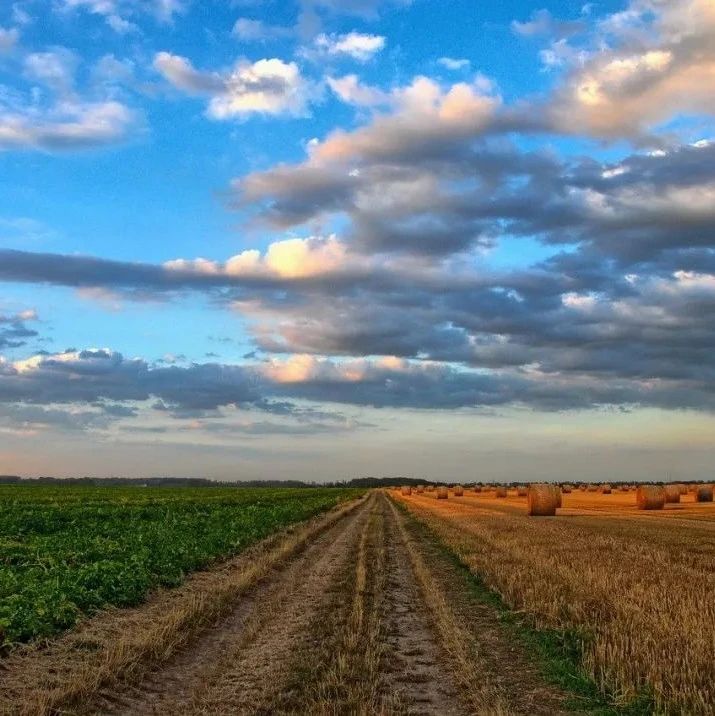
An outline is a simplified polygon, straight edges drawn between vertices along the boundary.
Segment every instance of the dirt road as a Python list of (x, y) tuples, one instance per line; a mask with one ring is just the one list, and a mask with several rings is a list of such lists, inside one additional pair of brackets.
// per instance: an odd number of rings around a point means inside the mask
[(333, 513), (267, 543), (213, 571), (196, 575), (182, 587), (158, 595), (143, 607), (97, 616), (47, 648), (30, 647), (0, 664), (3, 713), (142, 714), (272, 714), (277, 713), (562, 714), (564, 696), (543, 683), (533, 667), (504, 632), (493, 609), (470, 598), (461, 575), (449, 561), (382, 492), (374, 492), (358, 504)]

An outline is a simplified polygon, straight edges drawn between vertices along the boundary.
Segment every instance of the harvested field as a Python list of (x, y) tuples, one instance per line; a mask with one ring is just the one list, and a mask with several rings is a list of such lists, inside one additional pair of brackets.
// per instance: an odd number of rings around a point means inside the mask
[(526, 612), (537, 626), (581, 635), (583, 669), (624, 704), (639, 697), (652, 700), (654, 708), (662, 712), (711, 714), (715, 703), (715, 681), (712, 670), (715, 635), (715, 504), (697, 502), (694, 494), (682, 495), (680, 503), (669, 503), (659, 511), (638, 511), (635, 492), (606, 494), (579, 491), (563, 495), (563, 506), (554, 517), (536, 519), (526, 516), (526, 499), (515, 496), (500, 499), (467, 494), (461, 501), (440, 502), (425, 495), (404, 499), (403, 503), (514, 609)]

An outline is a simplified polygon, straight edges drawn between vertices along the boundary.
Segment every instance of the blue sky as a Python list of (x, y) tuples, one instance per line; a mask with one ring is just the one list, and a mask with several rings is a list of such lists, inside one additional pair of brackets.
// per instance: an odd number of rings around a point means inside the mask
[[(582, 450), (597, 450), (610, 469), (637, 480), (655, 463), (697, 478), (708, 462), (715, 395), (709, 352), (713, 346), (715, 190), (713, 100), (715, 9), (711, 0), (637, 0), (595, 3), (392, 0), (201, 1), (187, 0), (17, 0), (0, 8), (0, 472), (78, 474), (184, 472), (224, 478), (290, 476), (325, 478), (400, 473), (460, 476), (460, 465), (478, 463), (501, 480), (531, 462), (540, 477), (567, 475)], [(513, 440), (530, 435), (518, 452)]]

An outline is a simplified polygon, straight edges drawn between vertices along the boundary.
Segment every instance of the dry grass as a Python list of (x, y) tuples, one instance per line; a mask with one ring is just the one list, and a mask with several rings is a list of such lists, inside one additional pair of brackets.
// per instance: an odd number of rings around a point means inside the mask
[(564, 507), (555, 518), (531, 521), (526, 515), (524, 498), (493, 499), (467, 495), (458, 502), (439, 502), (428, 496), (403, 501), (513, 608), (531, 614), (537, 626), (579, 631), (590, 636), (584, 643), (583, 667), (601, 686), (628, 702), (645, 688), (652, 693), (658, 712), (698, 714), (711, 714), (715, 698), (715, 679), (713, 675), (713, 645), (715, 641), (715, 562), (715, 503), (695, 503), (696, 494), (687, 496), (657, 512), (638, 512), (635, 493), (602, 494), (590, 492), (575, 492), (563, 496)]
[(278, 712), (321, 714), (349, 713), (361, 716), (404, 712), (395, 696), (384, 694), (381, 674), (386, 648), (382, 616), (387, 578), (384, 517), (384, 503), (375, 501), (369, 519), (361, 534), (352, 573), (334, 591), (330, 614), (320, 614), (320, 622), (311, 625), (311, 632), (319, 636), (321, 646), (311, 654), (296, 654), (296, 674), (300, 679), (294, 698), (274, 703)]

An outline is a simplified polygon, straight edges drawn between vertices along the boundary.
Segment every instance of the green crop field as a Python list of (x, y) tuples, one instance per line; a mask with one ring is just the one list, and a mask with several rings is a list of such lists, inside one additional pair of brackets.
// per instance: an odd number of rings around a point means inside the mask
[(170, 488), (0, 485), (0, 643), (4, 646), (50, 635), (72, 626), (79, 617), (108, 605), (125, 606), (140, 603), (153, 587), (179, 584), (187, 572), (200, 568), (219, 558), (234, 555), (252, 543), (285, 526), (314, 515), (362, 492), (354, 489), (322, 488), (297, 489), (249, 488)]

